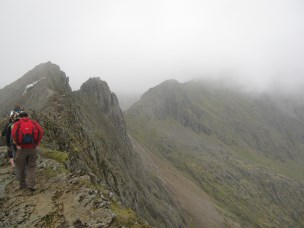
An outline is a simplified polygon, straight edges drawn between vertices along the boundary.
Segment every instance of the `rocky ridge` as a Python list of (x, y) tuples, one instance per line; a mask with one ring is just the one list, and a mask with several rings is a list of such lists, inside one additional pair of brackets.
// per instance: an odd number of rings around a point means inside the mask
[[(173, 227), (184, 226), (187, 222), (187, 216), (183, 214), (178, 204), (172, 197), (162, 181), (152, 174), (148, 167), (144, 163), (139, 153), (133, 146), (127, 134), (123, 116), (116, 97), (110, 90), (107, 84), (98, 78), (92, 78), (83, 84), (79, 91), (72, 92), (68, 83), (68, 79), (58, 66), (49, 62), (37, 66), (15, 82), (0, 91), (0, 113), (5, 115), (15, 103), (20, 103), (29, 112), (33, 119), (38, 120), (46, 132), (42, 145), (43, 148), (64, 152), (69, 155), (66, 163), (69, 170), (75, 173), (80, 171), (95, 176), (92, 180), (94, 184), (107, 186), (118, 198), (123, 204), (131, 208), (152, 225), (159, 227)], [(24, 90), (30, 83), (35, 85), (23, 95)], [(16, 94), (10, 99), (12, 90), (21, 92)], [(39, 80), (38, 84), (32, 83)], [(5, 94), (5, 99), (1, 96)], [(42, 80), (43, 76), (47, 78)]]
[(142, 227), (149, 227), (146, 223), (136, 216), (134, 212), (127, 208), (123, 207), (113, 192), (109, 191), (106, 186), (94, 185), (91, 179), (93, 174), (88, 175), (83, 172), (70, 173), (65, 167), (62, 158), (58, 157), (59, 152), (43, 150), (40, 150), (38, 162), (37, 173), (38, 184), (35, 192), (20, 190), (15, 176), (11, 176), (11, 171), (4, 150), (0, 153), (2, 163), (0, 167), (0, 186), (2, 190), (0, 196), (0, 206), (1, 210), (0, 217), (0, 227), (84, 227), (119, 227), (123, 226)]
[(178, 83), (174, 80), (169, 80), (151, 89), (134, 105), (125, 114), (126, 120), (129, 132), (135, 139), (161, 159), (165, 159), (198, 186), (214, 200), (225, 216), (245, 227), (274, 226), (299, 227), (303, 226), (304, 216), (303, 212), (304, 204), (303, 198), (304, 176), (303, 131), (304, 127), (303, 116), (303, 103), (297, 102), (288, 97), (284, 100), (264, 94), (255, 96), (233, 89), (217, 85), (199, 82)]

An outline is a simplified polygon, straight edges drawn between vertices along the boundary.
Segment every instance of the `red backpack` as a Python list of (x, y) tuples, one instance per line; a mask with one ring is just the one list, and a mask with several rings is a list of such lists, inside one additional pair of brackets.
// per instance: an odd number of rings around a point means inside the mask
[(16, 123), (17, 127), (15, 137), (17, 145), (28, 145), (32, 144), (33, 146), (37, 146), (35, 145), (38, 139), (39, 132), (37, 128), (36, 123), (31, 120), (28, 118), (22, 118)]

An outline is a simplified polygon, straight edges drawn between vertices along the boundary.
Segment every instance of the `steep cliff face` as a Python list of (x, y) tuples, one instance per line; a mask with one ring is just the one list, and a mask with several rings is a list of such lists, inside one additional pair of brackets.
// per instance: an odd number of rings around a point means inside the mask
[[(6, 98), (1, 100), (1, 113), (7, 113), (15, 103), (20, 103), (31, 115), (35, 119), (39, 120), (46, 133), (43, 143), (44, 147), (69, 153), (68, 168), (72, 171), (83, 171), (89, 175), (95, 184), (104, 184), (110, 188), (124, 204), (132, 208), (152, 225), (159, 227), (175, 227), (182, 226), (186, 223), (187, 219), (181, 212), (178, 206), (160, 180), (154, 176), (136, 148), (132, 144), (126, 132), (125, 122), (116, 97), (110, 90), (107, 84), (98, 78), (91, 78), (81, 86), (80, 91), (72, 92), (68, 84), (68, 79), (59, 67), (47, 62), (36, 67), (14, 83), (1, 90), (0, 94), (8, 94)], [(19, 91), (15, 94), (14, 99), (9, 99), (12, 88)], [(24, 89), (30, 82), (34, 85), (24, 93)]]
[(220, 87), (212, 83), (206, 84), (199, 82), (190, 82), (181, 84), (173, 80), (169, 80), (150, 90), (142, 96), (141, 100), (127, 112), (130, 116), (134, 114), (136, 110), (145, 113), (152, 118), (162, 121), (173, 119), (183, 126), (190, 129), (199, 134), (205, 134), (209, 136), (214, 136), (222, 142), (228, 145), (238, 145), (242, 146), (245, 144), (253, 150), (258, 151), (267, 157), (277, 160), (283, 161), (287, 159), (295, 160), (300, 157), (303, 161), (302, 145), (304, 112), (303, 111), (304, 104), (297, 102), (292, 98), (264, 94), (254, 96), (225, 87)]
[[(179, 214), (179, 210), (170, 204), (175, 204), (160, 181), (151, 174), (142, 160), (139, 153), (134, 149), (126, 132), (126, 128), (123, 116), (118, 104), (118, 101), (115, 94), (111, 93), (107, 84), (98, 78), (91, 78), (81, 86), (81, 89), (74, 94), (76, 102), (79, 108), (76, 112), (82, 126), (84, 134), (90, 137), (87, 140), (92, 142), (90, 148), (82, 150), (82, 153), (71, 153), (71, 159), (75, 162), (71, 163), (71, 167), (77, 169), (81, 167), (89, 171), (93, 171), (112, 188), (126, 204), (134, 208), (141, 213), (150, 221), (156, 221), (158, 226), (167, 226), (170, 224), (176, 226), (183, 224), (182, 218)], [(157, 223), (156, 217), (159, 218)]]
[(156, 87), (151, 89), (143, 95), (141, 99), (138, 103), (144, 110), (147, 113), (153, 114), (157, 119), (161, 120), (165, 120), (169, 118), (173, 118), (182, 125), (190, 128), (194, 131), (198, 133), (202, 132), (208, 134), (212, 133), (207, 123), (205, 124), (201, 121), (204, 116), (202, 110), (198, 106), (193, 103), (192, 98), (178, 81), (174, 80), (167, 80)]
[(304, 204), (303, 198), (304, 174), (303, 131), (304, 127), (303, 116), (303, 103), (296, 102), (293, 98), (285, 97), (285, 99), (268, 95), (251, 95), (226, 87), (198, 82), (179, 83), (171, 79), (149, 90), (141, 99), (126, 112), (126, 122), (131, 135), (161, 158), (165, 158), (192, 180), (203, 190), (211, 196), (223, 210), (225, 214), (245, 227), (250, 226), (303, 226), (304, 216), (303, 212)]

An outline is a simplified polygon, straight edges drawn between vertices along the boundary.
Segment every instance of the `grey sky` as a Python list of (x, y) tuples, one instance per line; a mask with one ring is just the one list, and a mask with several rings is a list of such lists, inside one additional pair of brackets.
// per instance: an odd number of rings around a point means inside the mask
[(0, 0), (0, 26), (1, 30), (0, 43), (0, 76), (0, 88), (14, 81), (38, 64), (48, 61), (58, 64), (69, 77), (72, 89), (78, 89), (82, 83), (90, 77), (99, 77), (103, 80), (107, 81), (113, 91), (142, 92), (166, 79), (174, 78), (182, 82), (199, 77), (225, 77), (263, 89), (274, 82), (291, 88), (304, 82), (304, 0), (298, 0), (174, 0), (110, 0), (106, 1), (98, 0), (81, 1), (77, 0)]

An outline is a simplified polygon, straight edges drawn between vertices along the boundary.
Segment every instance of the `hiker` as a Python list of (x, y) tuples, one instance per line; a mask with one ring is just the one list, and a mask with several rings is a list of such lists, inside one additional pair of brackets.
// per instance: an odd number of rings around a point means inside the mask
[(13, 170), (12, 169), (12, 174), (15, 175), (15, 164), (14, 160), (16, 155), (16, 145), (13, 141), (11, 134), (13, 126), (19, 119), (19, 115), (21, 111), (22, 110), (20, 105), (18, 104), (17, 103), (14, 107), (14, 109), (10, 112), (9, 117), (10, 117), (9, 122), (6, 126), (2, 132), (2, 136), (6, 136), (6, 140), (8, 156)]
[(6, 138), (7, 150), (9, 159), (13, 170), (12, 169), (12, 174), (15, 175), (15, 164), (14, 160), (16, 153), (16, 144), (14, 144), (11, 134), (14, 123), (18, 121), (19, 119), (19, 114), (21, 111), (20, 105), (16, 104), (14, 108), (10, 113), (9, 117), (9, 122), (5, 127), (2, 132), (2, 136), (5, 136)]
[(10, 113), (10, 117), (14, 119), (16, 119), (19, 115), (22, 110), (20, 105), (18, 104), (17, 103), (14, 107), (14, 108)]
[[(35, 170), (37, 161), (37, 149), (44, 134), (44, 132), (39, 124), (35, 121), (28, 118), (28, 114), (22, 111), (19, 115), (20, 118), (19, 121), (14, 124), (12, 131), (12, 136), (17, 146), (16, 158), (15, 160), (16, 166), (16, 170), (20, 186), (20, 189), (27, 189), (31, 191), (35, 191), (36, 174)], [(27, 177), (27, 182), (25, 181)]]
[(13, 122), (12, 118), (10, 116), (9, 121), (4, 128), (1, 135), (6, 138), (7, 151), (9, 160), (12, 168), (12, 174), (15, 175), (15, 169), (14, 171), (15, 165), (13, 153), (13, 151), (11, 147), (12, 146), (11, 143), (11, 126)]

